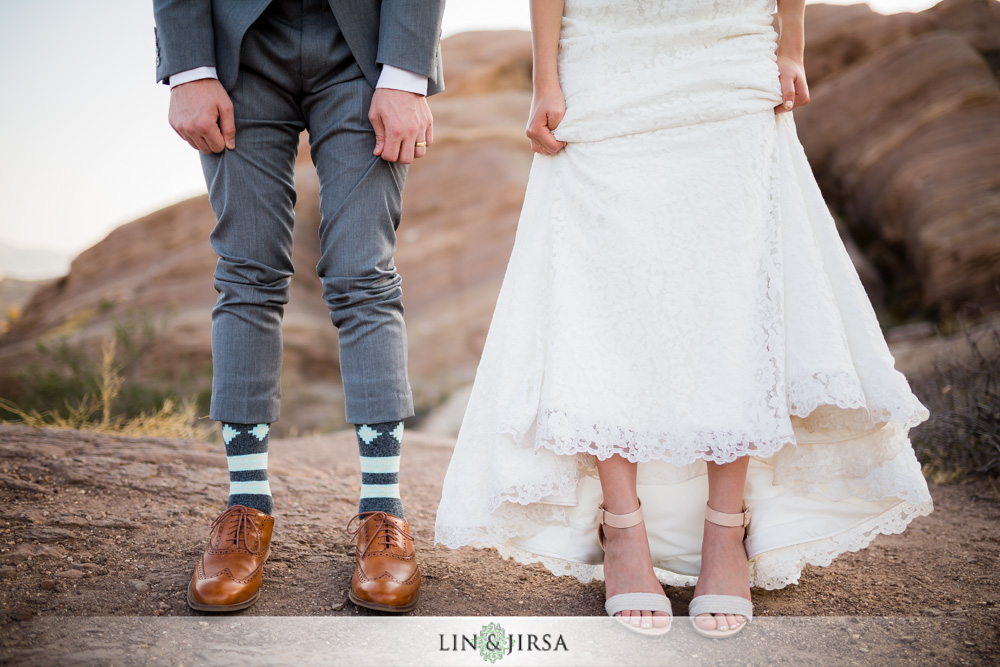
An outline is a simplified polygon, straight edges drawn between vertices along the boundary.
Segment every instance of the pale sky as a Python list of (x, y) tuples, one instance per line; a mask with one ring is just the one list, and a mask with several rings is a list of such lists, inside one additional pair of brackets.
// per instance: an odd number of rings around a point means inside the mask
[[(206, 192), (197, 153), (175, 135), (167, 124), (168, 88), (155, 84), (152, 0), (0, 0), (0, 244), (75, 254), (100, 240), (114, 227), (179, 200)], [(444, 36), (467, 30), (529, 28), (528, 0), (446, 0)], [(933, 0), (873, 0), (869, 3), (880, 12), (918, 11), (937, 3)], [(835, 4), (851, 4), (846, 0), (826, 0)]]

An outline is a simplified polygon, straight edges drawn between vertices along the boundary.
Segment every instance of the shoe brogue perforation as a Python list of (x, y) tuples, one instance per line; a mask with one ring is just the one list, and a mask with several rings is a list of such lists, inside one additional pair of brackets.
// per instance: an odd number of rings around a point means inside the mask
[[(419, 596), (421, 578), (413, 546), (413, 538), (406, 521), (384, 512), (364, 512), (354, 516), (347, 526), (349, 534), (356, 539), (355, 557), (356, 561), (349, 597), (355, 604), (380, 611), (399, 612), (408, 611), (414, 607)], [(361, 519), (357, 529), (350, 530), (355, 519)]]
[(251, 606), (259, 597), (263, 579), (263, 566), (270, 553), (270, 540), (273, 527), (273, 518), (257, 510), (240, 505), (234, 505), (221, 513), (212, 523), (208, 545), (201, 555), (192, 576), (188, 589), (188, 605), (198, 611), (223, 612), (234, 611)]
[(237, 583), (248, 583), (256, 577), (262, 575), (263, 562), (246, 577), (241, 579), (235, 576), (228, 567), (218, 571), (209, 576), (202, 561), (198, 567), (199, 575), (199, 579), (204, 580), (219, 578), (224, 576)]
[(378, 552), (370, 549), (362, 553), (360, 550), (356, 550), (356, 555), (361, 556), (375, 556), (381, 558), (387, 558), (402, 561), (408, 561), (414, 558), (414, 554), (406, 555), (401, 555), (390, 552)]

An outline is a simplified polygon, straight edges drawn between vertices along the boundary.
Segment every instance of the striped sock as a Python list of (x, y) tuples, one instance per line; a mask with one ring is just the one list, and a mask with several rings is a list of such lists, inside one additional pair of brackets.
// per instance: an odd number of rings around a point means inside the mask
[(400, 498), (398, 478), (403, 427), (403, 421), (375, 424), (363, 424), (356, 427), (361, 462), (362, 482), (359, 512), (383, 511), (404, 519), (403, 508)]
[(272, 498), (267, 475), (267, 465), (269, 430), (269, 424), (247, 424), (223, 423), (222, 432), (226, 450), (230, 481), (230, 489), (228, 506), (242, 505), (256, 509), (270, 515), (273, 508)]

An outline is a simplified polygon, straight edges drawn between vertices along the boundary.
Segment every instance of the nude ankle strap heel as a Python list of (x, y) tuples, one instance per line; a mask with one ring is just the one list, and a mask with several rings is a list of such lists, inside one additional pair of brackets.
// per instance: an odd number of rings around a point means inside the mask
[[(654, 612), (664, 612), (672, 617), (672, 609), (670, 601), (665, 595), (652, 593), (622, 593), (607, 599), (605, 603), (605, 609), (609, 616), (613, 617), (625, 610), (642, 610)], [(599, 543), (604, 550), (606, 541), (603, 526), (607, 525), (616, 528), (628, 528), (638, 525), (643, 522), (643, 515), (640, 501), (638, 510), (625, 514), (614, 514), (607, 511), (602, 502), (599, 506), (600, 518), (598, 529)], [(630, 630), (645, 635), (663, 635), (669, 631), (670, 625), (660, 628), (655, 627), (645, 628), (633, 626), (622, 619), (622, 623)]]
[(632, 512), (625, 514), (614, 514), (607, 511), (602, 502), (599, 506), (600, 518), (598, 529), (598, 533), (599, 541), (603, 551), (605, 544), (606, 539), (602, 526), (607, 525), (616, 528), (627, 528), (635, 526), (643, 522), (644, 518), (640, 499), (638, 509)]
[[(723, 638), (730, 637), (740, 632), (753, 617), (753, 606), (751, 601), (738, 596), (706, 594), (694, 597), (689, 606), (689, 614), (695, 631), (704, 636), (712, 638)], [(726, 527), (743, 527), (745, 540), (750, 523), (750, 511), (744, 502), (742, 513), (727, 513), (719, 512), (706, 505), (705, 516), (706, 520), (714, 524)], [(716, 629), (708, 630), (702, 628), (698, 625), (696, 617), (705, 614), (730, 614), (743, 616), (745, 621), (733, 629), (721, 630)]]
[(751, 514), (750, 510), (744, 503), (742, 513), (725, 513), (717, 511), (706, 505), (705, 516), (706, 520), (717, 525), (728, 527), (742, 527), (746, 530), (750, 524)]

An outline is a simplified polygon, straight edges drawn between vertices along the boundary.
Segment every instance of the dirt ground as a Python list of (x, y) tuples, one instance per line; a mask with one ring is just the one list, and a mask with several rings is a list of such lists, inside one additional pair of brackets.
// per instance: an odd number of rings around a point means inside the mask
[[(0, 426), (0, 662), (30, 660), (40, 640), (32, 625), (52, 616), (190, 616), (184, 591), (212, 520), (224, 506), (228, 481), (222, 445), (177, 440), (120, 438), (87, 433)], [(827, 568), (808, 568), (800, 584), (778, 591), (754, 591), (756, 617), (909, 617), (933, 630), (899, 636), (907, 663), (993, 664), (1000, 652), (1000, 498), (987, 482), (932, 487), (936, 510), (931, 516), (916, 520), (904, 534), (879, 537), (868, 550), (844, 555)], [(354, 434), (345, 432), (328, 436), (272, 441), (270, 480), (276, 503), (275, 535), (261, 599), (245, 616), (360, 616), (372, 613), (350, 605), (345, 595), (353, 568), (353, 548), (343, 528), (355, 510), (360, 476)], [(449, 441), (408, 431), (402, 461), (403, 494), (420, 555), (424, 586), (416, 614), (424, 616), (603, 616), (603, 585), (550, 575), (544, 568), (503, 561), (494, 551), (432, 547), (434, 514), (451, 448)], [(686, 615), (692, 589), (668, 589), (676, 615)], [(868, 649), (858, 645), (860, 661)]]

